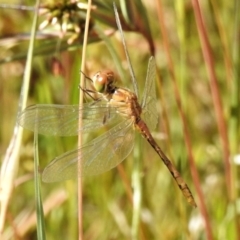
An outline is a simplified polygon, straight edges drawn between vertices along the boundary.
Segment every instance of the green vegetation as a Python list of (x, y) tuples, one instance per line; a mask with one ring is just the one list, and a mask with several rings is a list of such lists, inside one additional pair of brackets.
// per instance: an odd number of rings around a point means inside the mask
[[(84, 239), (119, 239), (162, 239), (166, 240), (191, 239), (196, 240), (209, 239), (240, 239), (238, 174), (239, 170), (239, 121), (240, 117), (239, 100), (239, 57), (240, 1), (205, 1), (136, 1), (117, 1), (121, 22), (132, 63), (141, 94), (143, 91), (149, 57), (155, 55), (157, 67), (157, 107), (159, 114), (159, 121), (156, 129), (152, 132), (159, 145), (174, 163), (189, 186), (199, 207), (193, 208), (188, 204), (167, 169), (147, 142), (137, 134), (134, 152), (118, 167), (101, 175), (83, 178), (83, 210), (82, 214)], [(19, 101), (34, 15), (34, 11), (6, 9), (0, 9), (0, 126), (1, 186), (0, 197), (1, 203), (0, 230), (1, 232), (1, 218), (6, 203), (6, 215), (1, 239), (44, 239), (37, 234), (36, 211), (41, 212), (41, 206), (36, 207), (35, 195), (39, 196), (38, 203), (42, 201), (45, 214), (45, 223), (38, 222), (38, 228), (45, 225), (46, 239), (78, 239), (78, 194), (77, 180), (49, 184), (43, 183), (36, 185), (37, 174), (34, 181), (34, 170), (37, 166), (33, 159), (36, 149), (32, 132), (24, 130), (23, 138), (19, 153), (14, 157), (16, 165), (5, 168), (4, 158), (9, 159), (13, 151), (7, 152), (12, 137), (17, 115)], [(79, 104), (79, 85), (83, 38), (86, 15), (86, 11), (77, 9), (74, 3), (68, 5), (74, 14), (70, 24), (65, 14), (59, 14), (66, 10), (66, 4), (56, 6), (53, 1), (51, 5), (44, 1), (44, 9), (50, 9), (51, 15), (42, 14), (38, 17), (41, 28), (36, 34), (27, 105), (44, 103), (51, 104)], [(130, 77), (120, 36), (117, 30), (112, 1), (93, 1), (88, 40), (85, 74), (90, 77), (99, 70), (106, 68), (116, 72), (118, 85), (132, 89)], [(65, 137), (39, 136), (37, 145), (39, 158), (40, 172), (54, 157), (77, 147), (77, 137)], [(132, 195), (136, 193), (136, 188), (132, 188), (132, 182), (138, 174), (141, 185), (137, 186), (142, 192), (141, 212), (134, 206)], [(99, 132), (84, 135), (84, 141), (87, 142), (103, 133)], [(8, 179), (4, 178), (6, 172), (14, 174)], [(31, 6), (36, 2), (28, 1)], [(8, 196), (10, 201), (3, 202)], [(53, 17), (59, 20), (54, 22)]]

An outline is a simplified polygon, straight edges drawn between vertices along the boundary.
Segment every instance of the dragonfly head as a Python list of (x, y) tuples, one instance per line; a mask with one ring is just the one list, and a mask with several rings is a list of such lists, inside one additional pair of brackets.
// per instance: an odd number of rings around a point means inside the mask
[(92, 79), (93, 80), (93, 84), (97, 92), (105, 94), (112, 94), (115, 88), (114, 84), (115, 80), (114, 77), (114, 73), (110, 70), (106, 70), (104, 71), (100, 71), (95, 74)]

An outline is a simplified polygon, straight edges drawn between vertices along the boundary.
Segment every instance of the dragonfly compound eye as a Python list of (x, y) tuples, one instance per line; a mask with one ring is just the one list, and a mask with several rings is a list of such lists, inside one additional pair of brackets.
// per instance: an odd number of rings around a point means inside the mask
[(110, 85), (114, 82), (114, 75), (112, 71), (106, 70), (108, 71), (97, 72), (93, 77), (93, 83), (96, 90), (97, 91), (101, 93), (105, 93)]

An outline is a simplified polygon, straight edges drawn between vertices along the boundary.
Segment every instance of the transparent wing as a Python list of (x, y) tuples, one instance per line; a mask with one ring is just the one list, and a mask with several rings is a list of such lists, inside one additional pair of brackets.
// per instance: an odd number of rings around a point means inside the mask
[[(32, 131), (36, 131), (40, 134), (46, 135), (65, 136), (70, 136), (77, 135), (80, 131), (89, 132), (109, 124), (115, 119), (116, 120), (120, 118), (119, 114), (116, 114), (116, 107), (109, 106), (107, 102), (93, 102), (85, 104), (81, 108), (77, 105), (56, 105), (42, 104), (30, 106), (25, 109), (18, 117), (18, 124), (24, 128), (28, 129)], [(83, 127), (79, 130), (78, 122), (81, 113), (83, 120)]]
[(132, 125), (132, 121), (124, 121), (120, 123), (109, 131), (87, 144), (76, 150), (68, 152), (56, 158), (44, 169), (43, 173), (42, 178), (44, 182), (52, 182), (65, 180), (73, 178), (78, 176), (81, 177), (87, 175), (94, 175), (102, 173), (111, 169), (118, 165), (122, 161), (129, 155), (133, 148), (134, 142), (134, 131)]
[(156, 68), (154, 56), (149, 59), (147, 75), (145, 85), (143, 96), (141, 104), (142, 108), (142, 117), (143, 119), (151, 130), (154, 130), (156, 126), (158, 120), (158, 116), (156, 108), (156, 91), (155, 87), (156, 75)]

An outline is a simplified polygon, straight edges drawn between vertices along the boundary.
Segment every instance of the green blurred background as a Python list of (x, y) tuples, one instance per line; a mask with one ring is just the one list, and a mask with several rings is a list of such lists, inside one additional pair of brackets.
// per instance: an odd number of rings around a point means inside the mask
[[(239, 207), (238, 166), (237, 155), (239, 151), (239, 79), (239, 0), (233, 1), (200, 1), (200, 7), (205, 28), (199, 23), (196, 1), (166, 1), (162, 0), (142, 1), (116, 1), (121, 17), (123, 29), (132, 63), (141, 93), (143, 90), (149, 56), (155, 55), (157, 67), (157, 87), (159, 122), (153, 135), (165, 152), (173, 161), (192, 191), (198, 206), (196, 210), (188, 205), (166, 168), (145, 140), (134, 151), (140, 151), (142, 166), (141, 174), (142, 188), (142, 206), (138, 239), (192, 239), (196, 240), (205, 239), (240, 239)], [(33, 63), (28, 105), (40, 103), (67, 104), (77, 104), (79, 96), (79, 83), (83, 30), (85, 15), (85, 10), (76, 16), (80, 21), (64, 34), (59, 30), (59, 22), (40, 30), (37, 35)], [(133, 165), (133, 153), (122, 164), (124, 174), (117, 168), (98, 176), (83, 178), (83, 227), (84, 239), (131, 239), (133, 208), (131, 200), (131, 181)], [(16, 118), (30, 31), (34, 12), (6, 8), (0, 10), (0, 150), (2, 160), (11, 139)], [(100, 69), (109, 68), (117, 73), (119, 80), (118, 84), (131, 89), (131, 83), (120, 36), (117, 31), (112, 1), (92, 1), (96, 8), (92, 10), (86, 65), (86, 75), (91, 76)], [(20, 164), (7, 211), (3, 239), (36, 239), (36, 228), (33, 171), (33, 133), (25, 130), (20, 155)], [(46, 211), (45, 222), (47, 239), (78, 239), (77, 181), (72, 180), (53, 184), (43, 183), (41, 187), (44, 207)], [(56, 156), (77, 147), (77, 137), (60, 138), (39, 136), (39, 152), (41, 170)], [(114, 61), (110, 49), (114, 48), (121, 62)], [(176, 101), (178, 91), (180, 94), (183, 113)], [(50, 16), (42, 15), (39, 19), (39, 25)], [(99, 30), (107, 36), (107, 41), (98, 36)], [(33, 6), (34, 1), (24, 1), (24, 5)], [(97, 132), (87, 137), (91, 139), (101, 134)], [(12, 4), (22, 5), (22, 1), (12, 1)], [(51, 4), (45, 0), (40, 4)], [(186, 128), (182, 128), (184, 119)], [(186, 135), (190, 142), (186, 142)], [(171, 63), (167, 51), (171, 57)]]

